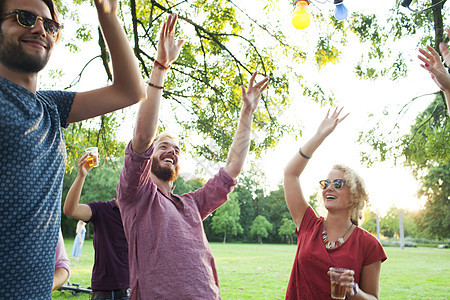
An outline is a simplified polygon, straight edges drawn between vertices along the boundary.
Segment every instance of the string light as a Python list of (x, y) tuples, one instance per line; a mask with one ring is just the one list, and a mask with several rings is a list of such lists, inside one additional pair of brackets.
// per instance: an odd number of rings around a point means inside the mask
[[(292, 14), (292, 23), (295, 28), (300, 29), (305, 29), (310, 25), (311, 21), (311, 14), (309, 10), (309, 5), (312, 0), (297, 0), (295, 3), (295, 8)], [(340, 21), (345, 20), (348, 16), (348, 10), (343, 3), (343, 0), (334, 0), (335, 7), (335, 11), (334, 15), (336, 19)], [(317, 0), (313, 0), (321, 4), (325, 4), (326, 1), (322, 2)], [(413, 0), (403, 0), (406, 2), (410, 2)]]
[(341, 21), (346, 19), (348, 15), (348, 9), (344, 6), (343, 1), (344, 0), (334, 0), (334, 4), (336, 5), (335, 9), (335, 13), (334, 15), (336, 19)]
[(305, 0), (299, 0), (295, 2), (295, 8), (292, 15), (292, 23), (295, 28), (299, 29), (303, 29), (307, 28), (310, 24), (311, 18), (311, 14), (308, 7), (309, 5), (309, 1)]

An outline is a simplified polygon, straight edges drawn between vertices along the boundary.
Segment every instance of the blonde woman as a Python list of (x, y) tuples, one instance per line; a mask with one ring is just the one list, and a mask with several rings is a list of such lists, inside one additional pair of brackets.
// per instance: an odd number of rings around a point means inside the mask
[(75, 260), (78, 260), (81, 254), (82, 247), (84, 242), (86, 230), (85, 226), (86, 224), (83, 220), (79, 220), (77, 224), (76, 235), (73, 245), (72, 254), (72, 258), (73, 256)]
[(376, 238), (366, 231), (358, 227), (362, 214), (362, 210), (367, 202), (368, 197), (363, 181), (359, 175), (350, 168), (340, 165), (336, 165), (332, 168), (327, 177), (319, 182), (322, 191), (322, 195), (327, 214), (326, 218), (317, 216), (306, 201), (303, 195), (299, 178), (316, 149), (320, 146), (325, 139), (347, 115), (339, 118), (342, 109), (335, 109), (331, 116), (329, 111), (313, 137), (298, 150), (285, 169), (284, 176), (284, 182), (286, 201), (296, 227), (295, 233), (298, 237), (298, 246), (293, 268), (287, 290), (286, 299), (330, 299), (331, 295), (329, 268), (334, 266), (351, 270), (340, 276), (341, 285), (345, 287), (347, 299), (378, 299), (379, 281), (381, 264), (386, 258), (383, 248)]

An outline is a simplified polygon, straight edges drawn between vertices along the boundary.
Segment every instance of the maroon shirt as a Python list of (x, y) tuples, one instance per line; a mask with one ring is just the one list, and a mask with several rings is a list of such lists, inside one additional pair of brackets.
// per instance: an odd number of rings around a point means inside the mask
[(298, 237), (298, 246), (293, 268), (287, 289), (286, 299), (292, 300), (297, 299), (331, 299), (330, 277), (326, 274), (331, 266), (339, 267), (355, 270), (354, 278), (356, 283), (360, 283), (362, 267), (380, 260), (384, 262), (387, 258), (382, 246), (375, 237), (365, 230), (358, 227), (357, 226), (345, 243), (335, 249), (327, 250), (322, 239), (322, 233), (324, 218), (322, 217), (318, 218), (310, 206), (306, 212), (302, 220), (299, 230), (295, 232)]
[(236, 183), (223, 169), (203, 187), (195, 191), (181, 196), (171, 195), (179, 201), (174, 201), (160, 190), (152, 180), (150, 176), (151, 158), (153, 151), (153, 144), (144, 154), (139, 154), (133, 151), (130, 142), (125, 152), (124, 166), (117, 189), (117, 194), (126, 236), (129, 244), (131, 299), (166, 299), (170, 300), (179, 299), (187, 300), (191, 299), (206, 300), (220, 299), (217, 273), (212, 253), (203, 228), (202, 220), (224, 203)]
[(112, 290), (125, 289), (129, 288), (128, 246), (124, 232), (119, 208), (115, 204), (114, 199), (107, 202), (99, 201), (86, 204), (91, 208), (92, 214), (90, 221), (93, 225), (93, 233), (94, 231), (93, 243), (95, 251), (95, 259), (92, 273), (91, 284), (92, 289), (99, 290)]

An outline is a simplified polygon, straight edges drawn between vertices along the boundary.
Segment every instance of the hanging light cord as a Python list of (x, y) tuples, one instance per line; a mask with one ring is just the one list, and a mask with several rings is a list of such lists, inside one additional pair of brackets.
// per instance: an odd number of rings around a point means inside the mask
[(322, 3), (322, 1), (314, 0), (315, 1), (310, 1), (311, 3), (314, 2), (321, 4), (326, 4), (324, 3), (328, 2), (328, 0), (324, 0)]
[(403, 6), (407, 8), (412, 12), (418, 14), (416, 13), (421, 13), (441, 4), (447, 1), (448, 0), (441, 0), (441, 1), (430, 6), (421, 10), (414, 10), (409, 7), (409, 5), (407, 6)]

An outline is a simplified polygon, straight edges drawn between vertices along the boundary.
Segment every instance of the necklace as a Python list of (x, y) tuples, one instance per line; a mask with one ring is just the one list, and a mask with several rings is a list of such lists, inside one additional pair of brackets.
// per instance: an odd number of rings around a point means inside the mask
[(325, 245), (326, 249), (331, 250), (329, 249), (334, 249), (341, 245), (345, 242), (344, 238), (353, 226), (353, 222), (343, 236), (337, 239), (337, 241), (331, 242), (328, 239), (325, 226), (325, 222), (324, 220), (323, 227), (322, 238)]

